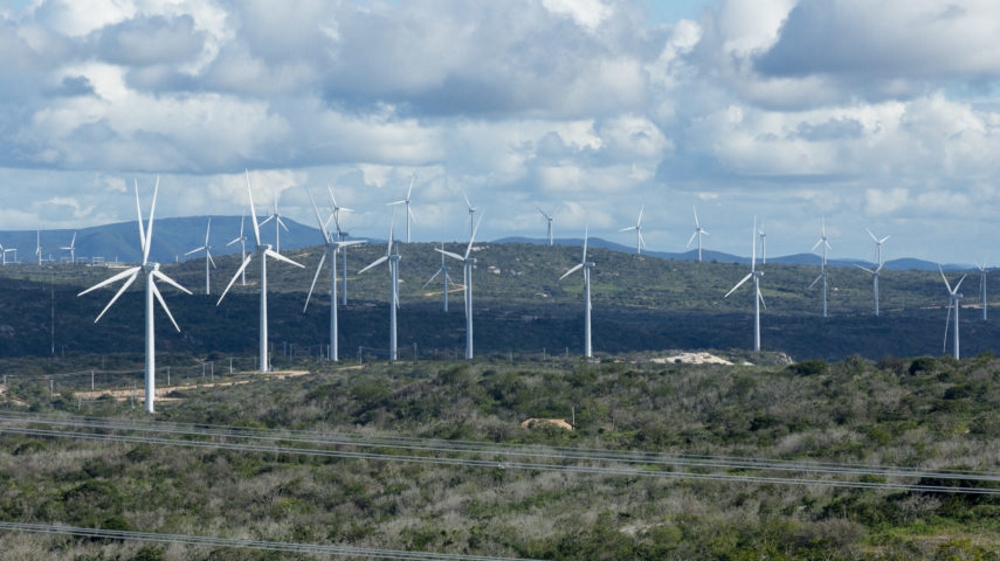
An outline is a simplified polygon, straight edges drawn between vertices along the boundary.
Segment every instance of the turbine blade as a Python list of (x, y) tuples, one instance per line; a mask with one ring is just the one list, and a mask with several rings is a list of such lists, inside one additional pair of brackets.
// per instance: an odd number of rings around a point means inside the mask
[(464, 261), (465, 258), (455, 253), (438, 248), (433, 248), (438, 252), (449, 257), (451, 257), (460, 261)]
[(149, 259), (149, 255), (151, 247), (151, 243), (153, 232), (154, 221), (158, 190), (159, 181), (159, 177), (157, 177), (155, 185), (151, 209), (146, 229), (145, 242), (143, 249), (143, 263), (147, 263)]
[(286, 232), (290, 230), (288, 228), (285, 224), (281, 217), (277, 215), (275, 215), (276, 220), (278, 225), (286, 231)]
[(193, 294), (190, 291), (168, 276), (160, 271), (157, 270), (152, 273), (155, 278), (161, 280), (174, 287), (189, 295)]
[(372, 268), (381, 264), (388, 260), (388, 256), (386, 255), (380, 257), (359, 271), (358, 270), (358, 274), (361, 274)]
[(963, 274), (963, 275), (956, 285), (955, 284), (954, 291), (952, 292), (956, 293), (959, 289), (960, 286), (967, 276)]
[(260, 234), (252, 196), (252, 191), (250, 185), (248, 170), (245, 170), (248, 190), (248, 196), (252, 222), (256, 245), (260, 246), (261, 242)]
[(77, 294), (77, 296), (81, 296), (98, 289), (118, 281), (130, 275), (136, 274), (142, 268), (137, 266), (126, 270), (119, 273)]
[(748, 280), (753, 277), (753, 273), (749, 273), (739, 281), (724, 297), (725, 298), (732, 294), (736, 290), (741, 286)]
[(224, 298), (235, 282), (241, 275), (245, 270), (255, 254), (252, 253), (245, 258), (245, 259), (230, 281), (217, 302), (217, 307)]
[(871, 274), (875, 274), (875, 271), (874, 271), (859, 264), (855, 264), (856, 267)]
[(587, 254), (589, 235), (589, 224), (585, 229), (585, 234), (583, 246), (583, 250), (581, 263), (585, 263), (587, 260)]
[(686, 245), (686, 248), (690, 247), (691, 245), (694, 241), (698, 233), (696, 230), (690, 237), (689, 240)]
[(278, 260), (282, 261), (300, 268), (305, 268), (305, 266), (279, 253), (273, 250), (269, 249), (265, 251), (265, 256), (269, 256)]
[(560, 282), (562, 280), (573, 273), (581, 269), (584, 265), (583, 263), (579, 263), (570, 269), (559, 278)]
[(479, 218), (471, 234), (469, 242), (466, 250), (464, 259), (468, 259), (471, 252), (476, 234), (481, 224), (483, 219), (484, 213), (481, 213)]
[(217, 268), (213, 258), (208, 250), (208, 248), (206, 248), (206, 257), (209, 262), (213, 268)]
[(209, 242), (211, 223), (211, 217), (210, 218), (209, 216), (206, 230), (205, 243), (205, 247), (209, 246)]
[(808, 288), (812, 288), (817, 282), (823, 278), (823, 274), (820, 274), (808, 287)]
[[(146, 243), (146, 239), (145, 226), (142, 215), (138, 189), (137, 180), (134, 180), (134, 187), (136, 202), (140, 239), (140, 249), (144, 250)], [(40, 243), (36, 249), (36, 255), (40, 254)]]
[[(310, 190), (306, 187), (307, 192), (308, 192), (321, 234), (323, 236), (325, 244), (330, 244), (332, 240), (330, 238), (327, 231), (327, 226), (322, 219), (319, 212), (314, 198)], [(308, 298), (307, 303), (308, 305)]]
[[(316, 272), (312, 281), (303, 310), (304, 314), (306, 311), (319, 276), (322, 270), (327, 254), (330, 250), (325, 250), (321, 256), (321, 259), (317, 267)], [(336, 302), (331, 302), (331, 305), (336, 305)]]
[(944, 274), (941, 266), (939, 263), (939, 271), (941, 275), (942, 279), (943, 279), (949, 292), (950, 293), (954, 293), (950, 284), (948, 280)]
[(147, 280), (151, 283), (150, 287), (156, 299), (177, 331), (180, 332), (180, 329), (161, 294), (155, 283), (151, 278)]
[(878, 238), (871, 232), (871, 230), (866, 227), (865, 230), (876, 243), (880, 243)]
[(208, 249), (204, 246), (197, 248), (189, 251), (183, 254), (185, 256), (193, 254)]
[(430, 283), (434, 281), (437, 276), (444, 270), (442, 269), (438, 269), (430, 279), (422, 285), (421, 289), (423, 289), (427, 287)]
[(140, 269), (136, 268), (134, 272), (117, 292), (98, 316), (95, 320), (96, 324), (119, 298), (135, 281), (138, 275)]
[(757, 292), (757, 296), (762, 306), (766, 309), (766, 304), (763, 297), (761, 292), (758, 287)]

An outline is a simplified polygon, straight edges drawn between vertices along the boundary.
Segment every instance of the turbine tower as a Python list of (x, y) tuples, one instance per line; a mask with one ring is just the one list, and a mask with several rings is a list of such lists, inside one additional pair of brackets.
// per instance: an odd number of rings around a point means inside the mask
[(553, 246), (554, 242), (553, 233), (553, 220), (558, 208), (551, 213), (545, 213), (540, 207), (536, 207), (540, 213), (544, 216), (547, 221), (547, 237), (549, 246)]
[(314, 209), (319, 229), (323, 237), (324, 249), (308, 294), (303, 311), (305, 313), (326, 259), (329, 255), (331, 281), (330, 288), (331, 292), (330, 309), (330, 342), (328, 359), (334, 362), (339, 361), (338, 342), (338, 313), (337, 290), (337, 252), (343, 247), (365, 243), (363, 240), (349, 241), (336, 240), (327, 228), (328, 220), (325, 224), (321, 217), (311, 192), (309, 191), (310, 198)]
[(987, 299), (987, 289), (986, 287), (988, 271), (986, 265), (986, 261), (985, 258), (981, 265), (977, 264), (977, 267), (980, 272), (980, 297), (983, 321), (987, 321), (987, 310), (988, 306)]
[(261, 243), (260, 233), (253, 202), (248, 171), (246, 171), (249, 204), (255, 242), (255, 250), (244, 259), (240, 267), (229, 283), (217, 302), (217, 306), (219, 305), (235, 282), (243, 273), (256, 254), (260, 258), (260, 314), (259, 337), (259, 364), (261, 373), (270, 371), (268, 347), (267, 296), (267, 258), (270, 257), (304, 269), (304, 266), (271, 249), (270, 245)]
[(399, 260), (398, 247), (394, 245), (393, 241), (394, 235), (394, 214), (390, 223), (390, 229), (386, 253), (359, 271), (360, 275), (368, 270), (387, 261), (389, 265), (391, 287), (390, 310), (390, 361), (397, 360), (398, 351), (397, 336), (397, 310), (399, 305), (398, 288), (398, 264)]
[(752, 243), (751, 271), (736, 284), (724, 297), (725, 299), (734, 292), (748, 280), (753, 278), (755, 307), (754, 320), (754, 351), (761, 351), (760, 330), (760, 310), (761, 306), (764, 302), (759, 287), (759, 279), (763, 273), (756, 269), (756, 234), (757, 230), (755, 217), (751, 240)]
[(71, 263), (76, 264), (75, 255), (75, 244), (77, 235), (75, 231), (72, 237), (71, 242), (68, 246), (64, 246), (59, 249), (70, 253), (70, 257)]
[[(247, 239), (245, 235), (245, 214), (241, 218), (240, 235), (227, 243), (227, 247), (239, 242), (241, 246), (241, 262), (246, 259), (246, 243)], [(245, 287), (246, 283), (245, 270), (241, 275), (241, 285)]]
[(422, 289), (427, 287), (437, 276), (443, 272), (443, 311), (448, 313), (448, 300), (449, 284), (453, 284), (450, 278), (449, 272), (449, 268), (446, 263), (445, 259), (445, 255), (443, 252), (444, 246), (442, 242), (441, 253), (441, 266), (422, 287)]
[(589, 227), (585, 232), (583, 247), (582, 261), (570, 269), (560, 277), (560, 281), (578, 270), (583, 269), (584, 281), (585, 303), (585, 335), (584, 354), (587, 359), (593, 358), (592, 348), (591, 313), (591, 270), (596, 264), (587, 260), (587, 244), (589, 231)]
[(482, 221), (482, 214), (473, 229), (464, 255), (459, 255), (455, 253), (436, 248), (443, 255), (462, 261), (464, 266), (463, 272), (465, 288), (464, 290), (465, 302), (466, 332), (466, 349), (465, 358), (470, 361), (473, 357), (473, 309), (472, 286), (472, 269), (477, 260), (471, 254), (476, 233)]
[(641, 221), (644, 208), (644, 204), (640, 209), (637, 220), (635, 225), (621, 229), (620, 232), (630, 231), (635, 230), (636, 234), (636, 239), (637, 255), (641, 255), (641, 251), (642, 247), (645, 247), (645, 243), (641, 233)]
[(960, 359), (959, 317), (960, 299), (964, 296), (958, 292), (961, 284), (967, 276), (963, 275), (953, 289), (952, 287), (944, 274), (939, 264), (939, 271), (949, 293), (949, 307), (945, 330), (945, 347), (947, 343), (948, 325), (951, 315), (951, 310), (954, 309), (953, 355), (956, 360)]
[(827, 250), (832, 249), (828, 241), (827, 234), (825, 228), (825, 219), (821, 221), (821, 237), (813, 247), (812, 250), (815, 251), (817, 247), (822, 247), (821, 268), (820, 274), (809, 286), (811, 289), (819, 280), (823, 280), (823, 308), (822, 317), (828, 317), (827, 309), (828, 295), (828, 284), (826, 268), (827, 258)]
[(42, 247), (40, 244), (40, 230), (36, 230), (36, 245), (35, 254), (37, 258), (37, 262), (40, 267), (43, 261), (42, 252)]
[(179, 328), (154, 281), (161, 280), (188, 294), (192, 294), (188, 290), (166, 275), (159, 271), (159, 263), (149, 262), (149, 256), (153, 230), (154, 217), (159, 179), (157, 178), (147, 226), (144, 226), (139, 198), (137, 181), (135, 185), (140, 244), (142, 252), (142, 264), (123, 271), (79, 293), (80, 296), (123, 279), (127, 279), (95, 320), (96, 324), (117, 300), (135, 281), (142, 271), (145, 275), (146, 286), (145, 291), (145, 407), (147, 413), (154, 413), (155, 385), (155, 340), (154, 317), (154, 297), (179, 333)]
[(694, 212), (695, 228), (694, 232), (690, 238), (686, 246), (688, 249), (697, 237), (698, 262), (702, 262), (702, 235), (709, 235), (709, 232), (700, 226), (696, 209), (697, 208), (693, 207)]
[(205, 251), (205, 263), (206, 277), (205, 294), (210, 295), (210, 269), (216, 266), (210, 252), (211, 248), (209, 241), (211, 222), (211, 217), (208, 217), (205, 240), (204, 245), (195, 249), (188, 251), (183, 255), (187, 256), (201, 251)]
[(416, 220), (411, 209), (411, 195), (415, 179), (415, 175), (411, 179), (409, 187), (405, 199), (400, 200), (388, 203), (388, 206), (400, 205), (401, 204), (405, 205), (406, 234), (405, 239), (406, 243), (410, 243), (410, 223), (411, 217), (415, 223)]
[(282, 228), (287, 232), (289, 231), (281, 217), (278, 207), (278, 192), (275, 195), (272, 214), (260, 224), (262, 226), (273, 220), (275, 221), (275, 228), (276, 234), (274, 251), (280, 253), (280, 231)]

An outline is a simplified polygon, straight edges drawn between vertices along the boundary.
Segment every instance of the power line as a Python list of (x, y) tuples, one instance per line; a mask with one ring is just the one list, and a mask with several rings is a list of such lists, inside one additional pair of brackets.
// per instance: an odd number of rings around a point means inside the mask
[(128, 540), (144, 542), (175, 543), (194, 545), (327, 555), (364, 557), (380, 559), (430, 561), (537, 561), (528, 559), (473, 555), (423, 552), (331, 545), (223, 538), (202, 536), (88, 528), (46, 524), (7, 522), (0, 522), (0, 530), (4, 530), (98, 538)]
[[(617, 452), (593, 449), (508, 447), (465, 441), (446, 441), (431, 439), (368, 437), (227, 427), (213, 428), (200, 425), (126, 423), (101, 419), (42, 417), (0, 413), (5, 432), (37, 436), (232, 450), (244, 452), (278, 453), (337, 458), (535, 471), (551, 471), (619, 476), (788, 484), (812, 486), (995, 495), (1000, 493), (1000, 488), (955, 486), (883, 481), (848, 481), (837, 479), (817, 479), (818, 475), (837, 476), (874, 476), (888, 478), (955, 480), (984, 483), (1000, 481), (1000, 476), (989, 472), (956, 470), (926, 470), (896, 466), (874, 466), (786, 461), (754, 458), (699, 456), (674, 456), (640, 452)], [(676, 467), (789, 472), (803, 472), (803, 477), (786, 477), (717, 472), (675, 471)], [(48, 428), (53, 426), (91, 432), (70, 432)], [(533, 462), (515, 461), (518, 457), (538, 460)], [(363, 450), (343, 450), (348, 446)], [(557, 463), (541, 463), (542, 459)], [(380, 451), (362, 451), (374, 448)]]

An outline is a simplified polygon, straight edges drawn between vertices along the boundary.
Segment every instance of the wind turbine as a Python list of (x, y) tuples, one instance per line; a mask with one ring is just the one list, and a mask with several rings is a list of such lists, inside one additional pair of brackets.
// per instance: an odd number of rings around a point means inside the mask
[[(328, 190), (332, 212), (331, 218), (333, 219), (337, 230), (338, 241), (345, 241), (350, 234), (341, 228), (340, 215), (340, 211), (348, 212), (350, 209), (339, 206), (335, 198), (332, 188), (328, 184)], [(347, 307), (347, 279), (348, 275), (347, 262), (347, 249), (346, 245), (341, 252), (342, 256), (342, 304)]]
[(809, 286), (810, 288), (816, 284), (821, 278), (823, 282), (823, 318), (827, 317), (827, 306), (828, 284), (826, 268), (827, 258), (827, 250), (832, 249), (828, 241), (827, 234), (825, 228), (825, 218), (821, 223), (821, 237), (813, 247), (812, 250), (815, 251), (817, 247), (822, 247), (821, 270), (820, 274)]
[(278, 194), (276, 193), (275, 195), (272, 214), (260, 224), (262, 226), (272, 220), (275, 220), (276, 239), (275, 237), (275, 247), (274, 251), (280, 253), (280, 230), (283, 228), (287, 233), (289, 230), (282, 219), (278, 209)]
[(66, 251), (70, 252), (71, 263), (76, 263), (75, 256), (75, 244), (77, 236), (77, 232), (74, 232), (71, 242), (68, 246), (61, 247), (60, 250)]
[(869, 269), (859, 264), (855, 265), (862, 270), (867, 272), (872, 275), (873, 280), (874, 302), (874, 314), (877, 318), (880, 312), (879, 307), (879, 283), (880, 273), (883, 267), (883, 263), (879, 263), (874, 269)]
[(939, 271), (949, 293), (949, 307), (945, 330), (945, 347), (947, 342), (948, 324), (951, 317), (951, 309), (954, 308), (954, 321), (953, 346), (953, 356), (957, 361), (960, 357), (959, 318), (960, 299), (964, 296), (958, 291), (962, 282), (963, 282), (967, 275), (963, 275), (953, 289), (943, 272), (939, 264)]
[(388, 262), (389, 266), (391, 285), (390, 314), (390, 361), (397, 361), (397, 310), (399, 305), (398, 288), (398, 264), (399, 260), (398, 247), (394, 247), (393, 239), (394, 237), (394, 214), (390, 222), (390, 229), (386, 253), (359, 271), (360, 275), (368, 270), (385, 262)]
[(475, 214), (478, 210), (478, 208), (473, 206), (470, 201), (467, 195), (463, 189), (462, 194), (468, 208), (470, 223), (470, 236), (474, 236), (475, 229), (474, 225), (475, 219)]
[(159, 263), (149, 262), (149, 258), (159, 180), (157, 179), (147, 226), (144, 226), (138, 192), (137, 181), (135, 186), (140, 242), (143, 258), (142, 264), (123, 271), (79, 293), (80, 296), (123, 279), (127, 279), (95, 320), (96, 324), (117, 300), (135, 281), (142, 271), (145, 275), (146, 284), (145, 291), (145, 396), (146, 412), (154, 413), (155, 385), (155, 340), (154, 317), (154, 298), (158, 301), (177, 331), (180, 330), (155, 283), (155, 280), (161, 280), (188, 294), (192, 293), (159, 270)]
[(42, 247), (40, 244), (40, 230), (36, 230), (36, 245), (35, 254), (37, 258), (38, 265), (41, 266), (43, 261), (42, 252)]
[(14, 261), (16, 264), (16, 256), (17, 248), (6, 248), (0, 245), (0, 259), (2, 259), (2, 265), (6, 266), (8, 262), (7, 259), (7, 253), (14, 253)]
[(335, 362), (339, 361), (338, 342), (338, 322), (337, 281), (336, 274), (337, 264), (336, 259), (338, 251), (343, 247), (365, 243), (365, 240), (345, 241), (335, 240), (327, 228), (320, 215), (311, 191), (308, 192), (315, 212), (318, 225), (324, 241), (324, 251), (322, 255), (312, 282), (303, 311), (305, 313), (327, 256), (330, 258), (331, 291), (330, 310), (330, 343), (328, 359)]
[[(241, 218), (240, 235), (227, 243), (227, 247), (239, 242), (241, 246), (241, 262), (246, 259), (246, 243), (247, 239), (245, 235), (245, 231), (244, 227), (245, 223), (245, 214)], [(246, 286), (245, 269), (241, 276), (241, 285)]]
[(446, 263), (443, 251), (444, 246), (442, 242), (441, 252), (441, 266), (422, 287), (422, 289), (427, 287), (439, 274), (444, 273), (443, 282), (443, 311), (448, 313), (448, 300), (449, 284), (453, 284), (450, 278), (449, 272), (449, 268)]
[(691, 237), (690, 237), (686, 247), (690, 247), (697, 237), (698, 262), (702, 262), (702, 235), (709, 235), (709, 232), (700, 226), (696, 209), (697, 208), (693, 207), (694, 212), (695, 228), (694, 232)]
[(725, 298), (733, 293), (749, 279), (753, 278), (755, 307), (754, 320), (754, 351), (760, 351), (760, 308), (763, 303), (763, 298), (759, 286), (759, 279), (763, 272), (756, 270), (756, 219), (755, 217), (752, 233), (752, 248), (751, 271), (736, 284), (724, 297)]
[(888, 235), (882, 238), (878, 238), (872, 233), (870, 229), (866, 228), (867, 232), (876, 244), (875, 261), (877, 265), (881, 266), (883, 263), (882, 248), (882, 244), (889, 239), (892, 235)]
[(766, 233), (763, 226), (763, 222), (761, 222), (757, 230), (757, 234), (760, 244), (761, 248), (761, 252), (762, 264), (766, 264)]
[(988, 271), (986, 265), (986, 261), (985, 258), (981, 265), (977, 264), (977, 267), (980, 272), (980, 297), (983, 315), (983, 321), (987, 321), (987, 291), (986, 287)]
[(413, 215), (410, 204), (411, 204), (411, 194), (415, 179), (413, 175), (405, 199), (400, 200), (388, 203), (388, 206), (391, 206), (403, 204), (405, 205), (406, 231), (406, 243), (410, 243), (410, 223), (411, 217), (415, 223), (416, 221), (415, 216)]
[(550, 214), (544, 212), (540, 207), (536, 207), (540, 213), (544, 216), (547, 221), (547, 231), (548, 245), (551, 246), (554, 244), (553, 231), (553, 220), (555, 215), (559, 208), (558, 207)]
[(210, 252), (211, 248), (209, 240), (211, 221), (211, 216), (208, 220), (204, 245), (198, 248), (188, 251), (183, 255), (187, 256), (204, 250), (206, 258), (205, 260), (206, 278), (206, 295), (210, 295), (210, 268), (216, 266)]
[(641, 233), (641, 221), (644, 208), (644, 204), (640, 209), (637, 220), (635, 225), (621, 229), (620, 232), (635, 230), (636, 232), (637, 255), (641, 255), (641, 248), (646, 246)]
[(463, 262), (464, 266), (464, 281), (466, 328), (466, 349), (465, 358), (470, 361), (473, 357), (473, 310), (472, 287), (472, 269), (477, 260), (471, 254), (476, 233), (482, 221), (482, 214), (473, 229), (464, 255), (460, 255), (442, 249), (434, 248), (444, 255), (458, 260)]
[(304, 269), (304, 266), (271, 249), (270, 245), (261, 243), (260, 233), (253, 202), (248, 171), (246, 171), (246, 175), (248, 190), (248, 196), (255, 243), (255, 248), (254, 252), (245, 257), (240, 267), (229, 283), (217, 302), (217, 306), (219, 305), (235, 282), (237, 278), (241, 276), (255, 255), (260, 257), (260, 316), (259, 339), (259, 364), (261, 373), (270, 371), (268, 350), (267, 295), (267, 256)]
[(587, 260), (587, 246), (589, 227), (585, 232), (583, 247), (582, 261), (570, 269), (560, 277), (560, 281), (578, 270), (583, 269), (585, 298), (585, 340), (584, 351), (586, 359), (593, 358), (591, 333), (591, 270), (596, 264)]

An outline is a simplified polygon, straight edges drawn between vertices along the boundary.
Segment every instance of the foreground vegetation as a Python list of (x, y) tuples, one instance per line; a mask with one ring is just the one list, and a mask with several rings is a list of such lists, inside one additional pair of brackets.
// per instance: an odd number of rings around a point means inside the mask
[[(44, 383), (53, 363), (24, 360), (0, 364), (10, 375), (0, 414), (26, 413), (39, 418), (99, 417), (164, 428), (176, 423), (302, 434), (429, 439), (451, 443), (489, 443), (500, 448), (480, 454), (488, 465), (450, 465), (406, 461), (405, 454), (385, 444), (386, 458), (362, 458), (111, 441), (23, 434), (9, 421), (0, 425), (0, 520), (181, 534), (542, 559), (1000, 559), (1000, 496), (892, 489), (881, 483), (997, 486), (989, 481), (929, 480), (881, 475), (855, 475), (830, 481), (873, 484), (871, 488), (786, 482), (811, 476), (742, 467), (670, 467), (665, 471), (690, 473), (682, 478), (514, 468), (501, 457), (511, 447), (657, 453), (688, 457), (739, 458), (997, 473), (1000, 460), (1000, 361), (988, 355), (961, 361), (933, 358), (787, 362), (779, 355), (728, 355), (737, 365), (681, 364), (646, 352), (593, 363), (551, 358), (468, 362), (425, 361), (357, 366), (288, 362), (282, 366), (309, 370), (307, 376), (263, 378), (217, 371), (218, 381), (250, 382), (224, 387), (183, 387), (161, 402), (152, 422), (127, 400), (82, 398), (90, 376), (62, 377), (56, 387)], [(0, 537), (4, 559), (146, 560), (311, 559), (272, 552), (5, 532)], [(141, 356), (90, 357), (121, 371), (141, 369)], [(527, 417), (575, 420), (575, 431), (550, 426), (520, 427)], [(458, 458), (454, 452), (420, 453), (425, 457)], [(737, 477), (731, 480), (695, 478), (693, 474)], [(163, 361), (185, 362), (179, 355)]]

